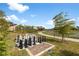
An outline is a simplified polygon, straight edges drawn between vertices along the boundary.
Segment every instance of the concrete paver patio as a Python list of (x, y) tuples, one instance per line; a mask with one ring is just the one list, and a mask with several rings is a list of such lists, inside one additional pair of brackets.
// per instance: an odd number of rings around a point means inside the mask
[(41, 43), (37, 45), (32, 46), (27, 48), (26, 50), (30, 56), (37, 56), (41, 55), (47, 51), (53, 48), (55, 45), (53, 45), (49, 43), (44, 42), (42, 43)]

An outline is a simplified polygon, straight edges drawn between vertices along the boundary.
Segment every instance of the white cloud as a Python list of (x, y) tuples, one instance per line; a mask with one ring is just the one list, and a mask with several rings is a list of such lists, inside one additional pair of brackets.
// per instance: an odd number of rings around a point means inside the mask
[(49, 28), (53, 28), (54, 27), (54, 23), (53, 20), (48, 20), (46, 23), (46, 24)]
[(15, 10), (19, 12), (23, 12), (29, 10), (29, 6), (17, 3), (8, 3), (10, 11), (11, 10)]
[(30, 15), (32, 18), (38, 16), (36, 15), (32, 14)]
[(21, 19), (15, 15), (9, 15), (11, 16), (7, 16), (6, 19), (7, 20), (13, 22), (17, 24), (24, 24), (22, 25), (26, 24), (27, 20), (25, 19)]
[(14, 15), (9, 15), (11, 16), (8, 16), (7, 15), (6, 20), (13, 21), (19, 21), (19, 18), (18, 17)]
[(54, 25), (53, 20), (48, 20), (46, 24), (51, 25), (53, 25), (53, 23)]
[(75, 20), (76, 26), (79, 26), (79, 18), (78, 16)]

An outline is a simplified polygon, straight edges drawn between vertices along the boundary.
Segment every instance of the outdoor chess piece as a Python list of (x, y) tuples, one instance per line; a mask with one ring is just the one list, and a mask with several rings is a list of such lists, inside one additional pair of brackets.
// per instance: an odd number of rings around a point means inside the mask
[(28, 47), (27, 43), (27, 39), (25, 39), (24, 46), (26, 49)]
[(41, 39), (43, 43), (44, 41), (43, 36), (41, 36)]
[(15, 40), (16, 40), (16, 47), (19, 47), (19, 36), (18, 34)]
[(33, 38), (33, 45), (36, 45), (35, 36)]
[(39, 39), (39, 43), (42, 43), (42, 40), (40, 35)]
[(22, 37), (23, 36), (19, 35), (19, 48), (22, 49), (23, 48), (23, 44)]
[(16, 43), (20, 42), (19, 41), (19, 35), (17, 35), (16, 39)]
[(38, 35), (38, 42), (40, 42), (40, 37)]
[(44, 42), (46, 42), (46, 36), (44, 36)]
[(33, 45), (33, 34), (30, 34), (31, 41), (31, 45)]
[(29, 45), (29, 36), (27, 35), (26, 37), (27, 41), (27, 45)]
[(21, 49), (23, 48), (27, 48), (29, 46), (36, 45), (38, 43), (46, 42), (46, 37), (44, 36), (37, 36), (33, 34), (28, 34), (24, 35), (22, 36), (23, 35), (18, 35), (16, 38), (16, 46)]
[(23, 41), (21, 39), (19, 43), (19, 48), (22, 49), (23, 47), (23, 43), (22, 45)]
[(28, 42), (31, 47), (32, 43), (32, 41), (30, 36), (28, 41), (30, 42)]
[(25, 46), (24, 47), (25, 40), (25, 36), (22, 37), (22, 41), (23, 49)]
[(45, 42), (46, 42), (46, 36), (42, 36), (42, 41)]

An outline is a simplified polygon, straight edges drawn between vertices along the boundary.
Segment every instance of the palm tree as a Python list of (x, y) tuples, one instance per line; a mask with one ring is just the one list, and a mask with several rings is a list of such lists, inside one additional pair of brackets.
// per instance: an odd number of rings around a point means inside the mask
[(69, 35), (67, 34), (72, 33), (73, 30), (71, 29), (74, 28), (74, 24), (75, 26), (74, 21), (71, 20), (66, 18), (67, 15), (66, 15), (62, 12), (60, 13), (53, 18), (55, 27), (53, 28), (57, 29), (55, 31), (59, 33), (60, 35), (61, 33), (62, 39), (63, 42), (65, 35)]

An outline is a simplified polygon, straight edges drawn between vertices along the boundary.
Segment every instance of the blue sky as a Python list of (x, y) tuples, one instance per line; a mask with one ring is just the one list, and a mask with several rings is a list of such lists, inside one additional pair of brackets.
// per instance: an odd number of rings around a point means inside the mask
[(1, 3), (0, 6), (0, 10), (3, 10), (5, 13), (7, 17), (6, 19), (9, 21), (11, 21), (18, 24), (35, 25), (33, 26), (45, 26), (47, 28), (52, 28), (54, 26), (52, 21), (51, 20), (54, 16), (63, 11), (64, 12), (68, 14), (68, 16), (70, 19), (75, 21), (77, 26), (78, 24), (79, 26), (79, 4), (75, 3), (76, 4), (70, 3), (72, 4), (64, 3), (60, 4), (62, 3), (19, 3), (21, 4), (13, 3), (4, 3), (6, 4)]

